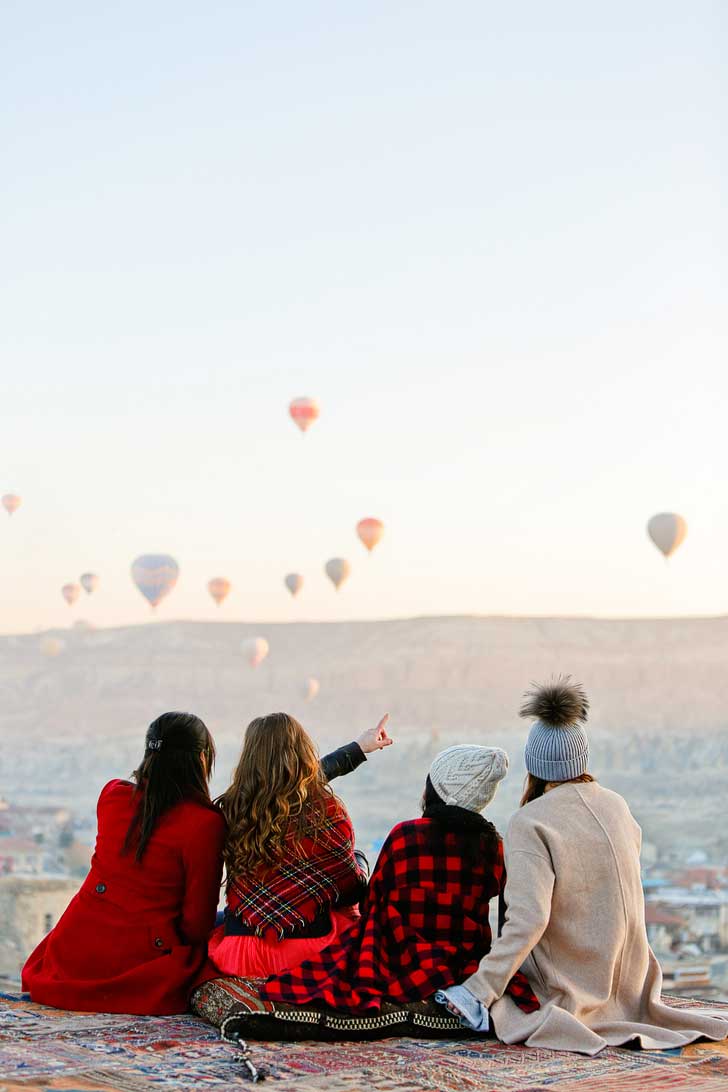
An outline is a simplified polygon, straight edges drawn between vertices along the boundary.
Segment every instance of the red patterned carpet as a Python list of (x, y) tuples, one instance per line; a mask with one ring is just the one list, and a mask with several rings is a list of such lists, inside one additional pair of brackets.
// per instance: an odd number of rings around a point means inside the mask
[[(252, 1043), (251, 1050), (255, 1064), (268, 1070), (266, 1085), (277, 1092), (491, 1092), (673, 1092), (728, 1092), (728, 1044), (699, 1044), (673, 1052), (643, 1052), (610, 1048), (595, 1058), (505, 1046), (494, 1042), (392, 1039), (371, 1043)], [(36, 1006), (16, 994), (1, 994), (0, 999), (0, 1092), (164, 1092), (169, 1089), (194, 1092), (252, 1086), (230, 1046), (220, 1042), (214, 1029), (192, 1016), (158, 1018), (70, 1013)], [(679, 1001), (682, 1007), (700, 1006), (698, 1002)], [(728, 1008), (712, 1002), (710, 1008)]]

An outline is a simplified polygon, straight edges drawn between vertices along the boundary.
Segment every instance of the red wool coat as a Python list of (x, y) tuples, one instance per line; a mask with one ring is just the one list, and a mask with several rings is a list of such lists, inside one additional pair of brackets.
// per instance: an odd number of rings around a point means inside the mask
[(207, 938), (213, 926), (220, 890), (225, 820), (213, 806), (191, 801), (176, 806), (162, 817), (149, 842), (141, 863), (136, 862), (133, 851), (122, 855), (121, 850), (136, 804), (133, 784), (115, 779), (105, 786), (97, 803), (98, 833), (90, 873), (54, 929), (29, 956), (22, 973), (23, 987), (35, 1002), (72, 1010), (162, 1015), (186, 1011), (189, 991), (205, 962)]

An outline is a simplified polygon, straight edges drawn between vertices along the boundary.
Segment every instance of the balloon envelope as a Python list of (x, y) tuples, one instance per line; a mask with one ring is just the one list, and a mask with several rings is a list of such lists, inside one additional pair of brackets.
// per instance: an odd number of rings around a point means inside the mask
[(378, 519), (372, 517), (368, 517), (359, 521), (356, 528), (357, 533), (360, 539), (368, 551), (371, 552), (381, 539), (384, 532), (384, 524)]
[(301, 397), (293, 400), (289, 406), (289, 413), (295, 424), (305, 433), (318, 418), (320, 414), (320, 409), (316, 400), (308, 397)]
[(674, 553), (684, 540), (687, 534), (687, 523), (683, 517), (675, 513), (660, 513), (655, 515), (648, 521), (647, 528), (648, 534), (657, 548), (662, 552), (665, 557), (669, 557)]
[(311, 701), (318, 695), (320, 688), (320, 681), (314, 677), (310, 677), (304, 682), (303, 693), (304, 701)]
[(74, 583), (65, 584), (61, 589), (61, 593), (67, 604), (71, 606), (78, 600), (81, 589), (79, 585)]
[(332, 558), (325, 564), (325, 572), (336, 588), (338, 590), (351, 573), (351, 567), (349, 562), (343, 558)]
[(256, 668), (264, 661), (269, 652), (269, 645), (266, 639), (261, 637), (256, 637), (245, 640), (242, 645), (243, 652), (251, 667)]
[(288, 573), (285, 578), (285, 584), (293, 597), (297, 596), (303, 587), (304, 579), (302, 575), (298, 573)]
[(99, 578), (96, 574), (87, 572), (82, 574), (80, 577), (80, 583), (86, 592), (88, 594), (92, 594), (98, 586)]
[(22, 502), (22, 498), (15, 494), (7, 494), (2, 497), (2, 504), (9, 515), (12, 515), (20, 506)]
[(208, 584), (208, 592), (219, 607), (228, 595), (231, 589), (231, 582), (225, 578), (218, 577), (210, 580)]
[(172, 591), (176, 584), (179, 573), (179, 567), (175, 559), (169, 555), (159, 554), (149, 554), (138, 557), (131, 566), (131, 573), (133, 581), (141, 593), (149, 602), (153, 608)]
[(50, 658), (54, 658), (62, 652), (65, 646), (63, 641), (53, 637), (45, 637), (41, 642), (41, 650), (44, 656)]

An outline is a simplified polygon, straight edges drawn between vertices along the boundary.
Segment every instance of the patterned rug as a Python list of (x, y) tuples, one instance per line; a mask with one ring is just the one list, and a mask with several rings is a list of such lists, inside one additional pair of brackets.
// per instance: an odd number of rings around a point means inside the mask
[[(281, 1092), (498, 1092), (728, 1092), (728, 1045), (699, 1044), (676, 1051), (654, 1053), (609, 1048), (595, 1058), (507, 1046), (488, 1040), (444, 1041), (401, 1038), (368, 1043), (251, 1043), (251, 1054), (256, 1065), (268, 1069), (266, 1086)], [(189, 1092), (251, 1087), (233, 1048), (219, 1041), (217, 1031), (193, 1016), (145, 1017), (72, 1013), (35, 1006), (21, 995), (0, 993), (0, 1092), (164, 1092), (165, 1088)], [(703, 1007), (700, 1002), (679, 1001), (680, 1007)], [(712, 1002), (709, 1008), (728, 1008)]]

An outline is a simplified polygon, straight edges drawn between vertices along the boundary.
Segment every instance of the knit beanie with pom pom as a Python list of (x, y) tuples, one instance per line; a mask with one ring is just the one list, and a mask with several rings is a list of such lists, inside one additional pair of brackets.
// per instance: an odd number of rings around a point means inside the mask
[(502, 749), (475, 745), (466, 744), (449, 747), (436, 756), (429, 771), (430, 782), (445, 805), (458, 806), (474, 812), (481, 812), (495, 795), (498, 784), (506, 775), (508, 768), (508, 756)]
[(582, 725), (588, 718), (589, 702), (582, 685), (571, 682), (570, 676), (560, 676), (526, 693), (520, 716), (537, 719), (528, 736), (525, 752), (525, 766), (532, 775), (548, 782), (568, 781), (587, 772), (589, 753), (588, 741)]

